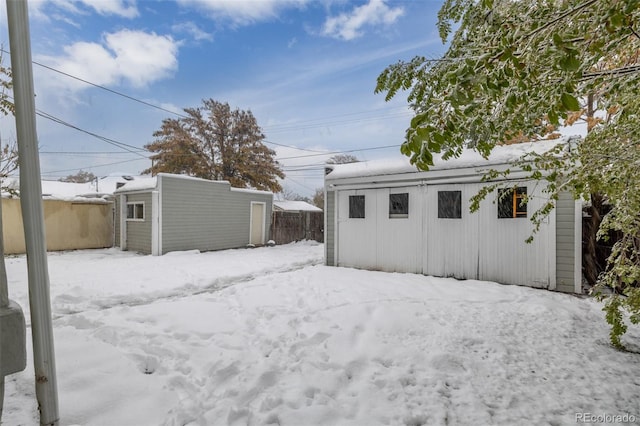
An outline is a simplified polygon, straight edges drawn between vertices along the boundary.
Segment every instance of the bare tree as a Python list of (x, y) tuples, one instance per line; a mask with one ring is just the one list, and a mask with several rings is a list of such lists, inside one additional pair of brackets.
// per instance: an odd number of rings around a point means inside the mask
[(330, 158), (325, 162), (328, 164), (346, 164), (350, 163), (359, 162), (360, 160), (356, 157), (350, 154), (336, 154)]
[(64, 178), (58, 180), (64, 182), (81, 183), (85, 183), (94, 181), (97, 177), (93, 173), (86, 171), (80, 170), (79, 172), (73, 175), (70, 175)]

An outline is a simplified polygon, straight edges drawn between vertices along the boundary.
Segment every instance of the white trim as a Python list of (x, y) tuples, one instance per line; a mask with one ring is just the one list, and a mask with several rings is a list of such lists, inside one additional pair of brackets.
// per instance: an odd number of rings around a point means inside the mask
[(120, 247), (123, 251), (127, 249), (126, 240), (127, 242), (127, 223), (126, 219), (127, 213), (127, 196), (123, 193), (120, 197), (120, 212), (119, 216), (120, 224)]
[[(482, 182), (482, 177), (491, 170), (495, 170), (501, 172), (510, 169), (509, 177), (492, 180), (491, 182), (506, 180), (510, 181), (520, 179), (525, 179), (530, 177), (531, 173), (514, 166), (509, 164), (505, 165), (494, 165), (494, 167), (481, 167), (454, 169), (423, 171), (415, 170), (414, 172), (380, 175), (370, 175), (358, 177), (344, 177), (332, 178), (331, 173), (325, 177), (325, 182), (329, 188), (342, 187), (364, 187), (368, 188), (418, 185), (422, 183), (436, 184), (455, 183), (477, 183)], [(545, 176), (551, 172), (541, 170), (540, 172)]]
[(115, 195), (131, 195), (144, 194), (148, 194), (153, 188), (145, 190), (123, 191), (115, 193), (113, 194)]
[(265, 222), (266, 214), (266, 202), (251, 201), (250, 214), (250, 222), (249, 239), (249, 243), (252, 244), (251, 238), (253, 234), (253, 206), (257, 204), (263, 205), (261, 222), (262, 224), (261, 241), (260, 245), (265, 243), (265, 230), (266, 226)]
[(159, 255), (163, 255), (163, 225), (162, 204), (162, 198), (163, 200), (162, 193), (163, 195), (162, 188), (163, 174), (160, 174), (157, 178), (158, 203), (158, 249)]
[(550, 212), (548, 217), (543, 221), (550, 228), (550, 232), (547, 233), (548, 237), (548, 246), (549, 254), (547, 258), (549, 263), (547, 264), (549, 280), (548, 289), (553, 291), (557, 290), (557, 264), (558, 260), (557, 253), (557, 234), (558, 230), (557, 225), (557, 214), (556, 216), (557, 203), (556, 207)]
[(582, 293), (582, 203), (579, 199), (574, 202), (575, 207), (574, 228), (574, 292), (580, 294)]
[[(341, 190), (333, 190), (334, 196), (334, 218), (335, 222), (334, 233), (334, 266), (340, 266), (339, 261), (340, 257), (339, 248), (339, 238), (341, 230), (341, 222), (340, 218), (341, 210), (341, 203), (339, 202)], [(348, 202), (346, 207), (348, 209)], [(347, 211), (348, 216), (348, 210)]]
[[(327, 190), (326, 186), (322, 188), (324, 192), (323, 203), (323, 211), (325, 212), (323, 216), (323, 228), (325, 234), (323, 252), (324, 250), (325, 265), (329, 264), (328, 253), (329, 249), (329, 245), (327, 241), (328, 239), (326, 234), (328, 227), (329, 220), (328, 213), (328, 196), (329, 192)], [(275, 203), (274, 206), (275, 209)]]
[(159, 251), (159, 234), (158, 230), (159, 220), (159, 212), (158, 205), (159, 195), (158, 191), (152, 191), (151, 194), (151, 253), (153, 256), (157, 256), (161, 254)]
[[(126, 217), (125, 215), (126, 221), (135, 222), (144, 222), (146, 219), (146, 209), (145, 202), (143, 201), (132, 201), (126, 203), (126, 207), (127, 207), (125, 211), (126, 215)], [(142, 206), (142, 218), (129, 218), (128, 215), (128, 206), (131, 205), (138, 205), (141, 204)], [(134, 216), (136, 211), (134, 207)]]

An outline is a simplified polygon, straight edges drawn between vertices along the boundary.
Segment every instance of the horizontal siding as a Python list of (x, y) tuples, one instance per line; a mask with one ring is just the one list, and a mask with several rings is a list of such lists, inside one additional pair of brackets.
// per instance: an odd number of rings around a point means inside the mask
[(331, 266), (335, 266), (335, 226), (336, 222), (335, 211), (335, 191), (327, 191), (326, 196), (325, 219), (326, 223), (325, 228), (325, 238), (326, 260), (326, 265)]
[(126, 226), (127, 242), (126, 246), (127, 250), (150, 254), (151, 252), (152, 228), (151, 218), (152, 204), (151, 192), (146, 193), (128, 194), (127, 197), (127, 203), (134, 202), (144, 202), (144, 221), (134, 221), (128, 220)]
[(265, 203), (265, 237), (268, 241), (273, 195), (239, 191), (231, 191), (228, 183), (203, 181), (165, 176), (161, 176), (162, 252), (196, 249), (204, 251), (243, 247), (249, 243), (251, 206), (252, 201)]
[(563, 292), (574, 292), (575, 272), (575, 232), (574, 228), (575, 220), (575, 201), (570, 193), (564, 192), (559, 195), (556, 208), (556, 290)]
[(121, 210), (120, 205), (120, 195), (116, 195), (114, 198), (114, 213), (115, 211), (114, 220), (114, 247), (121, 247), (120, 240), (120, 214)]

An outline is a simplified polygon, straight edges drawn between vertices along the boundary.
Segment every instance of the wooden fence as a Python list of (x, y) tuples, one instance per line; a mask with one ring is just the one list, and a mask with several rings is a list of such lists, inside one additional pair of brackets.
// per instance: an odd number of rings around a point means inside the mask
[(272, 213), (271, 234), (271, 238), (278, 244), (285, 244), (296, 241), (307, 240), (314, 240), (320, 242), (324, 242), (324, 212), (293, 212), (275, 211)]

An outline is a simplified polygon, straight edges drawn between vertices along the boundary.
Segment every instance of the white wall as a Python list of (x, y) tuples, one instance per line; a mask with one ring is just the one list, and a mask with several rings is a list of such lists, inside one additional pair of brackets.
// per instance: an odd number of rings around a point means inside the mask
[[(491, 194), (482, 202), (480, 212), (469, 213), (470, 198), (481, 188), (481, 183), (419, 185), (403, 187), (349, 190), (338, 190), (337, 207), (338, 216), (337, 233), (338, 265), (386, 271), (415, 272), (438, 276), (450, 276), (462, 279), (476, 279), (555, 289), (555, 234), (551, 225), (555, 225), (555, 212), (551, 214), (530, 245), (524, 242), (533, 230), (533, 224), (528, 219), (546, 200), (539, 182), (518, 183), (527, 187), (529, 197), (528, 218), (498, 219), (496, 199), (498, 194)], [(449, 191), (462, 190), (462, 219), (438, 219), (438, 191)], [(389, 193), (409, 192), (409, 218), (390, 218), (388, 212)], [(365, 219), (349, 219), (349, 195), (365, 195)]]

